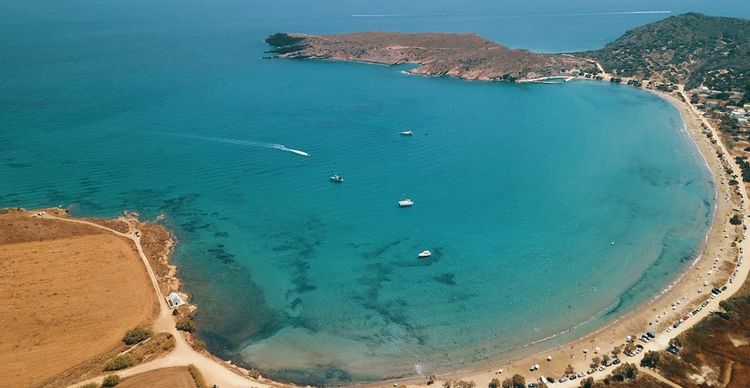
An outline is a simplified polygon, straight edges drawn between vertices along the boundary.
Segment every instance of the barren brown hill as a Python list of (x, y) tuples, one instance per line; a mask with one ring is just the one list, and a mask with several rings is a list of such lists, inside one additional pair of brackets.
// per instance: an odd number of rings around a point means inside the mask
[(34, 386), (121, 345), (121, 339), (127, 330), (152, 320), (157, 311), (156, 299), (142, 262), (128, 241), (95, 227), (49, 219), (35, 218), (25, 211), (2, 211), (0, 215), (0, 297), (0, 370), (0, 380), (3, 386)]
[(512, 49), (482, 38), (474, 34), (367, 32), (339, 35), (310, 35), (279, 33), (269, 36), (265, 41), (275, 49), (269, 51), (280, 58), (304, 58), (370, 62), (389, 65), (411, 63), (421, 65), (408, 71), (414, 74), (434, 76), (450, 76), (463, 79), (516, 81), (555, 76), (573, 76), (579, 71), (595, 71), (595, 66), (587, 60), (567, 55), (539, 54), (520, 49)]

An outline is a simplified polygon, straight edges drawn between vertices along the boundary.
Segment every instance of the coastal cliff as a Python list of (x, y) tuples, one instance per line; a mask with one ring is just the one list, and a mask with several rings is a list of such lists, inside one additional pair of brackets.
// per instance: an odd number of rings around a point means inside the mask
[(302, 58), (365, 62), (389, 65), (410, 63), (420, 65), (407, 71), (413, 74), (432, 76), (448, 76), (471, 80), (520, 81), (546, 77), (573, 76), (580, 72), (595, 72), (596, 66), (588, 60), (567, 55), (540, 54), (520, 49), (512, 49), (482, 38), (475, 34), (429, 33), (364, 32), (340, 35), (314, 35), (279, 33), (269, 36), (265, 42), (274, 48), (268, 52), (279, 58)]

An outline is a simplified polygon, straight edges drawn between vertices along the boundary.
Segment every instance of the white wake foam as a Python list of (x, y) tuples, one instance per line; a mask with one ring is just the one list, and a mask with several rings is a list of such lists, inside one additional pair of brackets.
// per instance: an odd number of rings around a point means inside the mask
[(175, 133), (155, 132), (149, 132), (157, 134), (177, 137), (200, 140), (219, 143), (248, 146), (253, 147), (259, 147), (279, 150), (292, 153), (303, 156), (310, 157), (310, 153), (297, 149), (289, 148), (282, 144), (244, 140), (227, 138), (211, 137), (196, 135)]

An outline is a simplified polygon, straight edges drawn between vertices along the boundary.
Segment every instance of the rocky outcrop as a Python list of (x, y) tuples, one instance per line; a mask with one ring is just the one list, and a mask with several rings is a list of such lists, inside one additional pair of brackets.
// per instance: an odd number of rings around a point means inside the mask
[(432, 76), (450, 76), (463, 79), (478, 80), (517, 81), (556, 76), (572, 76), (580, 71), (595, 72), (595, 66), (589, 61), (569, 55), (540, 54), (520, 49), (512, 49), (482, 38), (475, 34), (423, 33), (364, 32), (339, 35), (313, 35), (278, 33), (267, 37), (266, 42), (274, 48), (268, 52), (279, 58), (303, 58), (366, 62), (390, 65), (409, 63), (421, 65), (409, 70), (409, 73)]

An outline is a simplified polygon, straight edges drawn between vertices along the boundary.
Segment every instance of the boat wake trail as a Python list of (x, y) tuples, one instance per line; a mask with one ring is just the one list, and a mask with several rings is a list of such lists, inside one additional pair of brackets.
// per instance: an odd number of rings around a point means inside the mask
[(303, 156), (311, 156), (307, 152), (295, 149), (292, 149), (280, 144), (268, 143), (261, 143), (264, 147), (268, 147), (284, 151), (289, 152)]
[(148, 132), (150, 133), (183, 138), (200, 140), (219, 143), (248, 146), (253, 147), (259, 147), (273, 149), (288, 152), (302, 156), (309, 157), (310, 153), (297, 149), (289, 148), (282, 144), (244, 140), (227, 138), (211, 137), (196, 135), (172, 133), (160, 132)]

